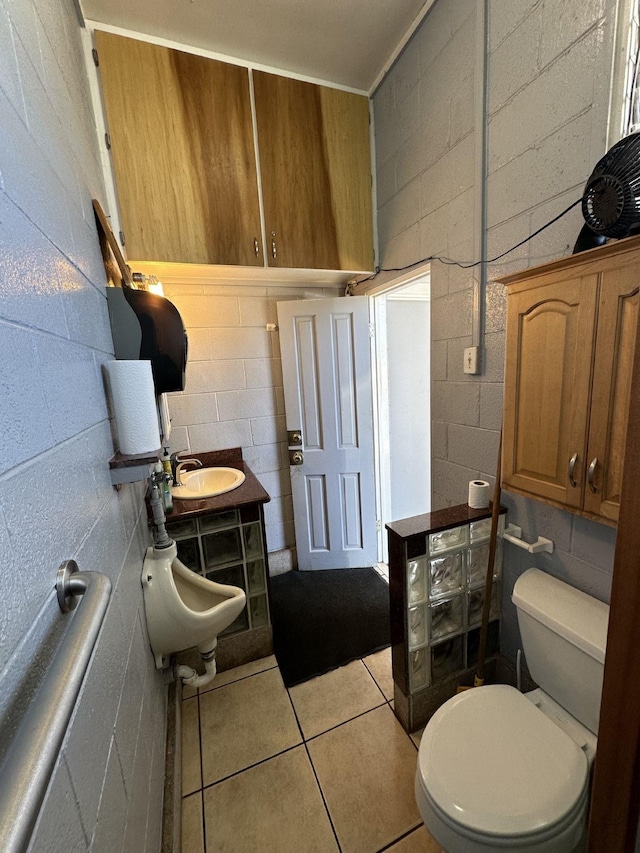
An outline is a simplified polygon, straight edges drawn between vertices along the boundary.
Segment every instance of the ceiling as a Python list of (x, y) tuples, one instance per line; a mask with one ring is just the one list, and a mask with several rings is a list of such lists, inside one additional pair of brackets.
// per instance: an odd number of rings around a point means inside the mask
[(85, 19), (194, 47), (253, 65), (264, 66), (369, 93), (404, 37), (432, 4), (434, 0), (134, 0), (80, 0)]

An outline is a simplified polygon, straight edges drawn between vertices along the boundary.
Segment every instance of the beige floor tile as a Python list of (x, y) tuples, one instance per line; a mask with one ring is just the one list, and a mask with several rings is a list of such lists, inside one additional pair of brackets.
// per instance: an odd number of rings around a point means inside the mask
[(414, 797), (414, 778), (417, 756), (414, 747), (387, 704), (311, 740), (308, 747), (343, 853), (374, 853), (421, 823)]
[(203, 818), (202, 801), (202, 794), (200, 791), (187, 797), (182, 800), (182, 824), (181, 853), (205, 853), (204, 846)]
[(182, 796), (190, 794), (202, 787), (200, 744), (200, 737), (198, 721), (198, 698), (194, 697), (182, 701), (182, 718), (181, 722), (182, 734), (181, 740), (182, 766)]
[(363, 659), (364, 664), (368, 669), (387, 700), (390, 701), (394, 699), (394, 690), (392, 670), (391, 651), (391, 646), (377, 652)]
[(255, 660), (248, 663), (217, 674), (211, 684), (199, 690), (201, 694), (249, 676), (277, 667), (276, 656), (273, 655)]
[(425, 826), (423, 825), (397, 843), (388, 848), (386, 853), (445, 853), (440, 846), (431, 835)]
[(194, 688), (188, 685), (182, 684), (182, 699), (184, 700), (191, 697), (196, 696), (198, 692), (197, 688)]
[(338, 848), (305, 748), (298, 747), (204, 790), (207, 849), (221, 853), (299, 853), (337, 853)]
[(265, 759), (301, 742), (300, 733), (287, 692), (278, 669), (271, 669), (201, 695), (199, 699), (202, 746), (203, 777), (205, 786), (215, 782)]
[(359, 659), (345, 666), (290, 688), (289, 692), (305, 739), (311, 738), (379, 705), (385, 700), (368, 671)]

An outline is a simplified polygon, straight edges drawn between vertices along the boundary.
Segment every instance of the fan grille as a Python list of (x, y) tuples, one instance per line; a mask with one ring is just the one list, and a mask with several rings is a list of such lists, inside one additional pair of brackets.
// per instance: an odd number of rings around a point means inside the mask
[(583, 215), (588, 226), (595, 232), (609, 237), (620, 238), (628, 235), (630, 229), (640, 221), (640, 133), (630, 135), (612, 147), (609, 151), (597, 164), (585, 187), (582, 202)]

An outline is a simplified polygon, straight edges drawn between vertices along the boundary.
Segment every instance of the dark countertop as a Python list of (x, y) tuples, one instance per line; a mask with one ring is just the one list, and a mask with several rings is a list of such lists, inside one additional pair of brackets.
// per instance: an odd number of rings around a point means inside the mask
[(182, 500), (177, 498), (173, 499), (174, 510), (166, 513), (167, 522), (199, 516), (220, 511), (228, 510), (258, 503), (263, 504), (270, 501), (269, 495), (243, 459), (241, 448), (231, 448), (225, 450), (205, 452), (183, 452), (180, 457), (183, 461), (188, 458), (195, 458), (200, 460), (204, 467), (220, 466), (237, 468), (245, 473), (245, 481), (234, 490), (212, 497), (195, 500)]
[[(491, 504), (488, 509), (472, 509), (467, 504), (463, 504), (441, 510), (391, 522), (385, 525), (386, 529), (403, 539), (407, 539), (420, 534), (438, 532), (470, 522), (481, 520), (492, 516)], [(506, 512), (506, 508), (501, 507), (501, 512)]]

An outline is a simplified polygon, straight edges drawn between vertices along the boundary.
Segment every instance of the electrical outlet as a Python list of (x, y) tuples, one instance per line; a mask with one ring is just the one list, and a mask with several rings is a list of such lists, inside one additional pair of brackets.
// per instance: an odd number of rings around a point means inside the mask
[(464, 350), (463, 372), (466, 374), (478, 374), (478, 347), (469, 347)]

